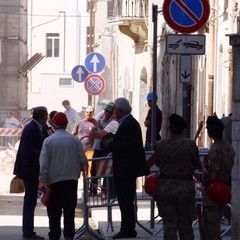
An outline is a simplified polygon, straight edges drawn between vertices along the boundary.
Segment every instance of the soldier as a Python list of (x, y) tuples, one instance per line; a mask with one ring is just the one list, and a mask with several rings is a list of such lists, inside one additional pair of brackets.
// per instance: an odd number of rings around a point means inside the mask
[[(217, 181), (221, 181), (227, 185), (230, 185), (230, 181), (229, 181), (234, 161), (235, 152), (231, 144), (224, 140), (223, 139), (223, 134), (224, 126), (221, 120), (216, 116), (209, 116), (207, 120), (207, 126), (208, 136), (214, 140), (214, 142), (209, 150), (208, 157), (208, 161), (205, 165), (203, 173), (203, 202), (202, 219), (201, 236), (203, 240), (221, 240), (221, 231), (220, 227), (221, 219), (223, 215), (224, 205), (220, 204), (221, 199), (217, 199), (213, 200), (209, 195), (208, 189), (209, 185)], [(224, 197), (223, 190), (221, 196)]]
[(156, 189), (156, 198), (159, 214), (162, 218), (163, 222), (164, 240), (177, 240), (177, 231), (181, 240), (193, 240), (194, 236), (192, 226), (192, 221), (194, 220), (195, 206), (195, 187), (193, 179), (194, 170), (200, 169), (200, 164), (198, 148), (193, 140), (183, 137), (182, 134), (183, 130), (187, 127), (185, 120), (180, 116), (176, 114), (172, 114), (169, 118), (169, 128), (171, 135), (167, 138), (159, 141), (156, 146), (156, 164), (159, 168), (160, 172), (159, 176), (160, 180)]

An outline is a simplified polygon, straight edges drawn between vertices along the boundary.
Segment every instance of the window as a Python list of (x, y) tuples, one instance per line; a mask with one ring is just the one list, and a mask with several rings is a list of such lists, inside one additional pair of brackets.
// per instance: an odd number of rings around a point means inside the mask
[(59, 56), (59, 34), (57, 33), (47, 33), (47, 37), (46, 35), (47, 41), (47, 57), (54, 58), (60, 57)]
[(60, 78), (59, 81), (59, 86), (62, 87), (73, 87), (73, 80), (70, 78)]

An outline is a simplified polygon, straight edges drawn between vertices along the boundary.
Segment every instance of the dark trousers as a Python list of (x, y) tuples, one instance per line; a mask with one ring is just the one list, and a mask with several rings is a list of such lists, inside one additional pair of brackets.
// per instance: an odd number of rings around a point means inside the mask
[(136, 219), (135, 216), (135, 207), (134, 202), (136, 191), (136, 180), (135, 176), (130, 178), (122, 179), (114, 179), (119, 205), (121, 214), (121, 227), (120, 231), (126, 233), (126, 234), (131, 233), (133, 233), (135, 230)]
[(52, 191), (48, 206), (47, 207), (47, 211), (49, 219), (49, 225), (50, 231), (48, 235), (50, 240), (59, 240), (61, 236), (61, 216), (63, 211), (64, 221), (63, 220), (64, 225), (64, 229), (63, 233), (65, 237), (73, 238), (75, 234), (75, 210), (77, 202), (77, 190), (78, 182), (75, 180), (67, 180), (65, 181), (58, 182), (51, 185)]
[(29, 236), (33, 235), (34, 231), (34, 213), (37, 202), (38, 183), (38, 179), (36, 178), (37, 179), (24, 180), (25, 193), (24, 197), (23, 210), (23, 223), (22, 227), (23, 235), (25, 236)]
[(179, 240), (194, 240), (194, 235), (192, 226), (192, 222), (195, 217), (195, 202), (194, 195), (182, 196), (179, 193), (179, 196), (159, 196), (157, 200), (157, 204), (159, 212), (159, 214), (162, 218), (163, 222), (164, 240), (177, 240), (179, 235)]

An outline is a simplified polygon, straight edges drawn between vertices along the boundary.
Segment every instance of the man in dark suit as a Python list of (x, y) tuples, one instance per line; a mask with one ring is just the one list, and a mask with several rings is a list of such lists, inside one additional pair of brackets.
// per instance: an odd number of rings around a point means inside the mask
[(114, 103), (116, 107), (115, 113), (118, 119), (119, 123), (119, 127), (117, 131), (113, 141), (110, 145), (112, 150), (113, 158), (113, 176), (117, 194), (121, 215), (121, 227), (120, 232), (113, 236), (114, 239), (127, 238), (137, 237), (137, 233), (135, 230), (135, 226), (136, 222), (135, 215), (134, 199), (136, 191), (136, 183), (137, 177), (147, 175), (149, 174), (149, 170), (147, 166), (146, 161), (145, 154), (143, 146), (141, 129), (139, 124), (135, 118), (130, 114), (131, 108), (127, 99), (123, 98), (117, 98)]
[(48, 115), (46, 107), (40, 106), (33, 109), (33, 119), (24, 127), (20, 141), (14, 168), (14, 173), (18, 178), (23, 179), (25, 189), (25, 193), (23, 207), (23, 219), (22, 223), (23, 239), (45, 239), (42, 237), (37, 235), (34, 231), (34, 213), (37, 202), (37, 198), (39, 177), (40, 166), (39, 162), (39, 158), (42, 145), (44, 138), (42, 134), (42, 127), (46, 122)]

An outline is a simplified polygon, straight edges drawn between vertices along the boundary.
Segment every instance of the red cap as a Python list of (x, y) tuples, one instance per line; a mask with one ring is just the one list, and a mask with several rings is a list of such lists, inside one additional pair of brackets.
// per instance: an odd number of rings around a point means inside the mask
[(65, 127), (68, 123), (68, 121), (66, 115), (62, 112), (57, 112), (54, 116), (52, 121), (53, 123), (54, 124), (61, 127)]

